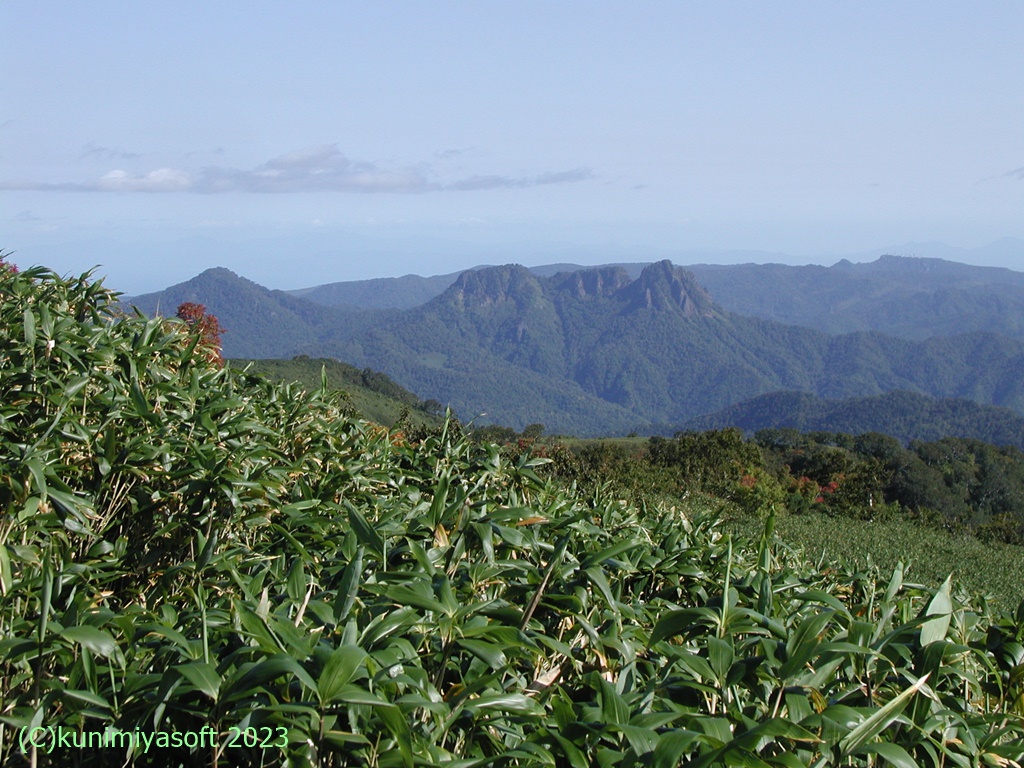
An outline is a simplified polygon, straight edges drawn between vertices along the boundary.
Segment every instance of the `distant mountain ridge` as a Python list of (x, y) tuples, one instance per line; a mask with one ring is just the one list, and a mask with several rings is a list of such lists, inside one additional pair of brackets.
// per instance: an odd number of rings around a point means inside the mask
[[(1003, 268), (974, 266), (936, 258), (884, 255), (869, 263), (853, 263), (844, 259), (830, 267), (748, 263), (733, 265), (697, 264), (685, 266), (721, 307), (731, 312), (812, 328), (834, 334), (873, 330), (892, 335), (916, 340), (971, 331), (987, 331), (1024, 339), (1024, 273)], [(328, 306), (411, 309), (439, 295), (458, 278), (460, 272), (429, 277), (409, 276), (364, 281), (342, 282), (288, 292)], [(556, 264), (529, 268), (536, 276), (591, 269), (573, 264)], [(606, 266), (622, 267), (633, 280), (639, 276), (646, 263), (624, 263)], [(1024, 264), (1024, 243), (1020, 261)], [(1008, 241), (1008, 248), (1018, 241)]]
[(461, 273), (455, 273), (425, 277), (410, 275), (394, 278), (382, 278), (334, 283), (289, 291), (290, 295), (328, 306), (343, 306), (368, 309), (408, 309), (426, 302), (438, 295), (456, 280)]
[(986, 331), (1024, 339), (1024, 273), (1003, 268), (970, 266), (940, 259), (883, 255), (873, 262), (856, 264), (843, 260), (830, 267), (811, 266), (795, 267), (775, 264), (697, 265), (689, 268), (723, 307), (737, 313), (814, 328), (832, 334), (871, 330), (915, 340), (974, 331)]
[[(164, 293), (132, 300), (145, 311), (157, 301), (169, 308), (178, 297), (206, 304), (227, 329), (224, 354), (235, 357), (327, 356), (383, 371), (419, 396), (452, 404), (461, 416), (518, 427), (543, 422), (551, 433), (607, 434), (654, 430), (669, 431), (694, 418), (773, 391), (800, 390), (824, 398), (869, 397), (900, 389), (942, 398), (957, 397), (1024, 410), (1024, 349), (1021, 342), (986, 330), (914, 341), (871, 331), (832, 335), (813, 329), (737, 314), (715, 300), (693, 273), (664, 261), (645, 266), (635, 278), (622, 266), (559, 272), (547, 277), (515, 264), (465, 271), (433, 299), (407, 310), (355, 310), (321, 305), (278, 291), (270, 291), (224, 270), (212, 270)], [(841, 275), (851, 267), (841, 264), (826, 270)]]

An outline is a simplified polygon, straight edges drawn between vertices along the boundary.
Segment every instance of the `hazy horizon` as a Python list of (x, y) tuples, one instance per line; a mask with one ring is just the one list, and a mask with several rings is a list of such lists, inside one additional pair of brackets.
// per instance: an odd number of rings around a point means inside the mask
[[(329, 267), (309, 272), (284, 272), (278, 267), (253, 271), (246, 269), (247, 263), (232, 263), (231, 257), (223, 259), (226, 263), (197, 264), (195, 269), (181, 278), (137, 290), (127, 290), (121, 285), (113, 285), (101, 268), (98, 275), (105, 278), (107, 286), (131, 296), (156, 292), (190, 279), (210, 269), (225, 268), (266, 288), (290, 291), (311, 288), (334, 283), (364, 281), (412, 276), (427, 277), (455, 274), (465, 270), (507, 264), (521, 264), (529, 268), (559, 265), (584, 268), (613, 264), (646, 263), (668, 259), (677, 266), (758, 264), (815, 265), (829, 267), (843, 260), (858, 263), (874, 262), (883, 255), (894, 255), (914, 258), (939, 259), (977, 266), (1015, 269), (999, 265), (1000, 255), (1009, 252), (1024, 253), (1024, 240), (1005, 239), (978, 249), (962, 249), (939, 243), (908, 243), (901, 247), (875, 249), (868, 252), (837, 255), (811, 260), (780, 253), (750, 250), (724, 250), (658, 251), (649, 249), (618, 253), (613, 250), (605, 250), (607, 258), (599, 258), (587, 250), (544, 250), (531, 252), (536, 258), (529, 259), (517, 258), (514, 250), (504, 251), (498, 249), (479, 254), (482, 258), (472, 261), (472, 255), (465, 256), (463, 265), (443, 270), (391, 269), (378, 273), (369, 272), (364, 276), (348, 275), (335, 279), (325, 276), (330, 274)], [(394, 263), (407, 263), (397, 259)]]

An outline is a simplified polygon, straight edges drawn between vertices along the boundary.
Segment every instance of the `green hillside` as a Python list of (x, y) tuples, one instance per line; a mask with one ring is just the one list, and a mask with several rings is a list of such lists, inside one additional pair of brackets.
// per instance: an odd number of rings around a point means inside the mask
[(288, 360), (262, 359), (247, 360), (237, 359), (228, 360), (228, 365), (249, 370), (279, 381), (299, 383), (309, 390), (323, 387), (325, 378), (327, 388), (339, 393), (344, 404), (357, 416), (388, 427), (394, 426), (404, 417), (411, 425), (438, 426), (444, 405), (436, 401), (426, 402), (397, 384), (384, 374), (368, 369), (360, 369), (333, 359), (298, 356)]
[(780, 542), (825, 568), (842, 567), (865, 573), (901, 570), (919, 584), (938, 584), (951, 574), (970, 594), (1004, 608), (1014, 608), (1024, 599), (1024, 572), (1006, 564), (1024, 561), (1024, 453), (973, 441), (950, 439), (903, 448), (892, 438), (878, 434), (848, 435), (769, 430), (745, 441), (737, 430), (720, 430), (698, 433), (682, 433), (677, 438), (547, 439), (537, 442), (513, 438), (507, 447), (514, 455), (523, 450), (552, 459), (545, 471), (584, 490), (597, 487), (634, 503), (713, 511), (724, 522), (724, 530), (755, 538), (761, 534), (768, 509), (772, 511), (774, 531)]
[(1004, 614), (972, 601), (953, 584), (916, 585), (903, 574), (817, 566), (778, 544), (768, 523), (754, 541), (729, 535), (700, 506), (635, 505), (540, 478), (544, 461), (466, 442), (451, 422), (416, 443), (347, 416), (329, 397), (217, 364), (182, 322), (123, 317), (102, 285), (37, 268), (17, 274), (0, 268), (0, 715), (0, 763), (87, 766), (554, 766), (865, 766), (879, 764), (1011, 765), (1024, 759), (1024, 694), (1021, 677), (1024, 607)]
[(225, 356), (237, 358), (282, 358), (294, 356), (330, 337), (332, 329), (361, 323), (367, 315), (365, 311), (342, 307), (328, 307), (295, 297), (285, 292), (270, 290), (223, 268), (214, 268), (205, 271), (196, 277), (157, 293), (121, 299), (125, 309), (136, 308), (147, 316), (173, 316), (177, 307), (184, 302), (202, 304), (217, 317), (226, 331), (223, 339)]

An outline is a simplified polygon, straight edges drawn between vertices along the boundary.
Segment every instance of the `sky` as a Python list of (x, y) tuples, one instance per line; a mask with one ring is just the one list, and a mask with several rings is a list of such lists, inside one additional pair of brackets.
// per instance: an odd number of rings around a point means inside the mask
[(595, 263), (673, 258), (677, 263), (738, 260), (829, 264), (843, 257), (866, 260), (889, 250), (922, 256), (960, 254), (967, 261), (1024, 269), (1024, 91), (1020, 44), (1024, 2), (720, 2), (662, 1), (319, 2), (148, 0), (89, 2), (0, 0), (0, 246), (19, 267), (39, 263), (76, 275), (95, 266), (110, 286), (132, 294), (158, 289), (220, 265), (274, 288), (291, 288), (369, 277), (446, 273), (484, 263)]

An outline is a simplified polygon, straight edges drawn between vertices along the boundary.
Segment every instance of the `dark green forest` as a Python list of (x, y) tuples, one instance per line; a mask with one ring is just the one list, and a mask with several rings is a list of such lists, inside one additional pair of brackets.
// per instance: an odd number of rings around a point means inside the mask
[(1000, 447), (972, 439), (946, 438), (933, 442), (913, 441), (906, 446), (893, 437), (878, 433), (849, 434), (822, 432), (801, 433), (792, 429), (764, 429), (748, 439), (736, 428), (719, 430), (679, 432), (674, 438), (653, 437), (646, 441), (583, 441), (571, 447), (559, 442), (521, 440), (515, 445), (553, 459), (552, 470), (560, 477), (580, 484), (591, 478), (615, 482), (618, 488), (639, 500), (646, 495), (700, 493), (726, 501), (751, 514), (771, 509), (792, 514), (814, 513), (870, 521), (900, 517), (955, 534), (976, 536), (979, 540), (1024, 545), (1024, 452), (1013, 446)]
[(750, 434), (765, 429), (796, 429), (802, 432), (843, 432), (848, 433), (879, 432), (896, 438), (905, 443), (915, 440), (935, 441), (945, 437), (964, 437), (1000, 445), (1011, 445), (1024, 450), (1024, 418), (1010, 408), (981, 405), (966, 399), (952, 398), (936, 399), (915, 392), (895, 391), (871, 397), (826, 400), (804, 392), (779, 392), (767, 394), (687, 422), (684, 428), (695, 431), (737, 427)]

